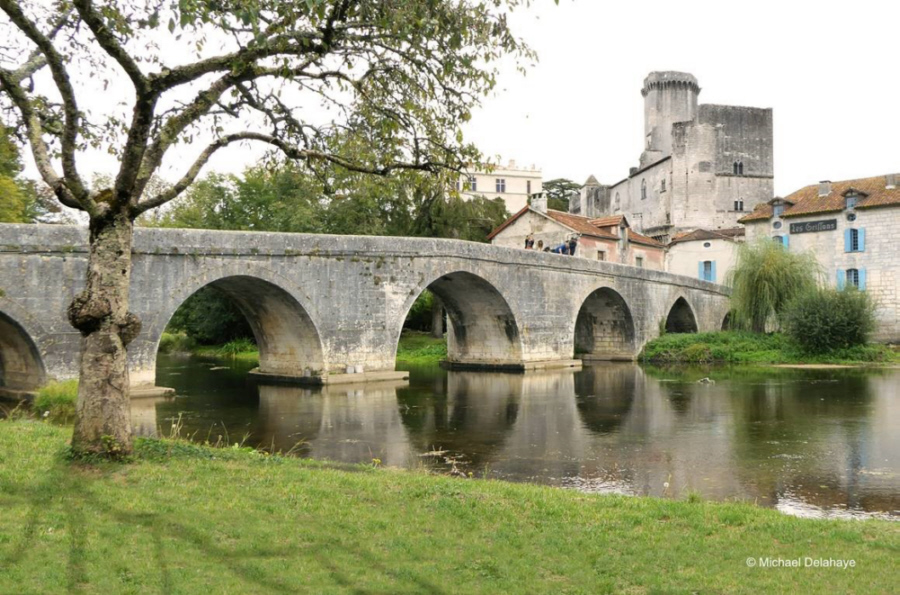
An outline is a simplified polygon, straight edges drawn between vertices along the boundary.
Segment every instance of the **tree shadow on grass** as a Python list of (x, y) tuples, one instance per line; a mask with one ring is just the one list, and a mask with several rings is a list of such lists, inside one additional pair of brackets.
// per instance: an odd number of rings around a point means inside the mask
[[(174, 592), (177, 580), (169, 566), (170, 552), (166, 545), (167, 540), (181, 541), (219, 564), (222, 571), (247, 584), (252, 592), (296, 593), (300, 585), (290, 584), (255, 565), (256, 561), (267, 558), (282, 559), (296, 558), (299, 552), (296, 546), (231, 548), (217, 544), (211, 533), (184, 522), (179, 522), (171, 515), (126, 510), (102, 501), (92, 489), (94, 482), (108, 481), (120, 468), (103, 469), (82, 467), (58, 460), (41, 481), (30, 484), (0, 484), (0, 495), (4, 496), (6, 511), (20, 505), (29, 507), (17, 539), (0, 548), (0, 568), (10, 569), (24, 562), (39, 539), (42, 520), (57, 505), (65, 512), (69, 541), (66, 577), (67, 592), (81, 592), (90, 588), (88, 561), (90, 546), (92, 525), (99, 525), (104, 518), (115, 522), (118, 535), (129, 535), (140, 529), (149, 535), (155, 566), (159, 574), (158, 588), (161, 593)], [(410, 590), (415, 592), (444, 593), (444, 589), (431, 581), (389, 568), (384, 561), (359, 547), (353, 548), (334, 538), (313, 538), (312, 553), (308, 557), (328, 572), (334, 584), (354, 593), (371, 593), (347, 572), (348, 564), (339, 564), (320, 552), (342, 551), (355, 569), (363, 568), (368, 573), (381, 573), (397, 585), (396, 591)], [(347, 535), (352, 529), (333, 522), (329, 525), (336, 535)], [(408, 582), (406, 589), (401, 585)]]

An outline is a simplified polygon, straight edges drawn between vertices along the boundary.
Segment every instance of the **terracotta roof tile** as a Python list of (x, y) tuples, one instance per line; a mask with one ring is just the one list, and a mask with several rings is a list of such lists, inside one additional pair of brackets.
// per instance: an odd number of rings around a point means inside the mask
[(652, 238), (643, 235), (628, 229), (627, 232), (629, 241), (654, 247), (664, 248), (664, 244)]
[[(845, 206), (844, 193), (851, 189), (866, 195), (861, 197), (856, 206), (857, 209), (862, 209), (886, 206), (900, 206), (900, 187), (887, 188), (885, 175), (868, 178), (840, 181), (831, 183), (831, 191), (828, 195), (820, 197), (818, 193), (819, 184), (809, 185), (787, 196), (785, 200), (795, 203), (785, 209), (783, 216), (787, 218), (811, 214), (842, 211)], [(768, 219), (773, 216), (772, 204), (756, 205), (753, 212), (739, 220), (740, 223)]]
[(734, 240), (734, 238), (744, 236), (746, 231), (741, 227), (739, 228), (733, 228), (714, 230), (698, 229), (688, 232), (676, 234), (670, 242), (670, 245), (681, 242), (719, 239)]
[(624, 215), (613, 215), (589, 220), (590, 224), (599, 227), (603, 227), (618, 226), (624, 221), (627, 226), (628, 224)]
[(604, 231), (592, 224), (589, 218), (577, 215), (573, 215), (565, 212), (548, 209), (546, 215), (552, 219), (568, 227), (579, 234), (608, 239), (618, 239), (617, 236)]

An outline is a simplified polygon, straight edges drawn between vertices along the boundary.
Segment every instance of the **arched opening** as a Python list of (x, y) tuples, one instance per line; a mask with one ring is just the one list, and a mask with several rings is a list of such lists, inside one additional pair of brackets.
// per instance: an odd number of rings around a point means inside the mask
[(732, 315), (730, 311), (724, 317), (721, 327), (721, 330), (725, 331), (732, 330)]
[[(166, 330), (179, 330), (204, 343), (250, 340), (257, 345), (259, 353), (259, 372), (295, 378), (321, 376), (324, 371), (323, 349), (318, 331), (303, 306), (287, 291), (270, 282), (251, 276), (230, 276), (213, 281), (196, 292), (182, 304), (172, 317)], [(235, 309), (244, 319), (235, 316)]]
[(694, 314), (690, 306), (683, 297), (679, 297), (668, 313), (665, 328), (667, 333), (693, 333), (698, 332), (698, 328)]
[(37, 347), (22, 327), (11, 318), (0, 312), (0, 392), (11, 393), (34, 390), (44, 383), (46, 379), (45, 371)]
[(609, 288), (601, 288), (590, 294), (581, 306), (576, 319), (575, 332), (575, 356), (589, 360), (602, 360), (633, 359), (635, 352), (635, 336), (634, 323), (629, 309), (623, 298), (615, 291)]
[[(473, 274), (466, 272), (454, 272), (441, 276), (426, 288), (446, 314), (447, 363), (455, 367), (517, 367), (522, 365), (520, 335), (515, 316), (505, 298), (491, 283)], [(440, 319), (433, 319), (432, 332), (436, 335), (439, 331)], [(411, 303), (404, 318), (408, 324), (411, 316), (415, 314)]]

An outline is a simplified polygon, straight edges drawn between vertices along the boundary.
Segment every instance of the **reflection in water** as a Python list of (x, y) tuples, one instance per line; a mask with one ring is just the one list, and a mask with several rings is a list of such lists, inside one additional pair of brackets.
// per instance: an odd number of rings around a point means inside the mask
[[(377, 458), (389, 466), (450, 468), (480, 476), (572, 487), (580, 490), (677, 497), (694, 491), (711, 500), (745, 499), (800, 515), (837, 516), (874, 514), (889, 518), (900, 513), (900, 370), (662, 370), (627, 364), (604, 364), (573, 371), (514, 374), (414, 368), (408, 384), (379, 384), (309, 388), (254, 385), (246, 380), (246, 368), (161, 357), (158, 384), (176, 387), (177, 398), (134, 402), (133, 423), (143, 433), (158, 425), (162, 434), (174, 420), (181, 419), (182, 435), (237, 442), (246, 437), (248, 444), (313, 458), (368, 463)], [(716, 383), (696, 382), (709, 375)]]

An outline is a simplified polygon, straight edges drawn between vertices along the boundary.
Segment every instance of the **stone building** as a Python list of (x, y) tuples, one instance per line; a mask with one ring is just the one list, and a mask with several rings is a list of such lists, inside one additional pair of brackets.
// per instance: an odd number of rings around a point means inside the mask
[(592, 218), (610, 214), (624, 214), (637, 230), (666, 244), (678, 233), (702, 228), (712, 230), (735, 227), (741, 215), (773, 197), (773, 122), (771, 109), (718, 105), (698, 105), (700, 88), (694, 75), (677, 72), (653, 72), (645, 79), (642, 91), (644, 99), (645, 147), (637, 167), (633, 167), (626, 178), (611, 185), (601, 184), (591, 175), (579, 194), (570, 199), (570, 213)]
[(701, 229), (677, 234), (667, 246), (666, 261), (666, 270), (671, 273), (688, 276), (725, 285), (729, 273), (735, 262), (737, 245), (744, 240), (745, 231), (743, 227), (726, 229), (714, 230)]
[(534, 166), (526, 168), (517, 166), (515, 161), (510, 160), (506, 166), (496, 166), (491, 172), (473, 170), (464, 174), (457, 183), (457, 189), (464, 198), (471, 198), (481, 196), (490, 199), (500, 198), (505, 202), (508, 213), (516, 213), (528, 204), (529, 195), (542, 192), (542, 171)]
[(810, 251), (815, 254), (827, 284), (841, 288), (852, 285), (870, 293), (876, 301), (878, 324), (875, 339), (892, 342), (900, 341), (900, 263), (896, 251), (897, 239), (900, 235), (900, 189), (897, 185), (900, 174), (836, 182), (825, 181), (805, 187), (783, 198), (777, 197), (760, 205), (739, 221), (745, 225), (748, 242), (760, 237), (770, 237), (792, 251)]
[(546, 208), (546, 197), (534, 196), (531, 206), (524, 207), (490, 234), (487, 239), (494, 245), (524, 249), (526, 237), (531, 236), (535, 242), (534, 249), (554, 248), (574, 237), (579, 238), (574, 256), (593, 260), (607, 261), (660, 271), (665, 270), (665, 247), (657, 241), (632, 230), (625, 216), (619, 215), (593, 219)]

